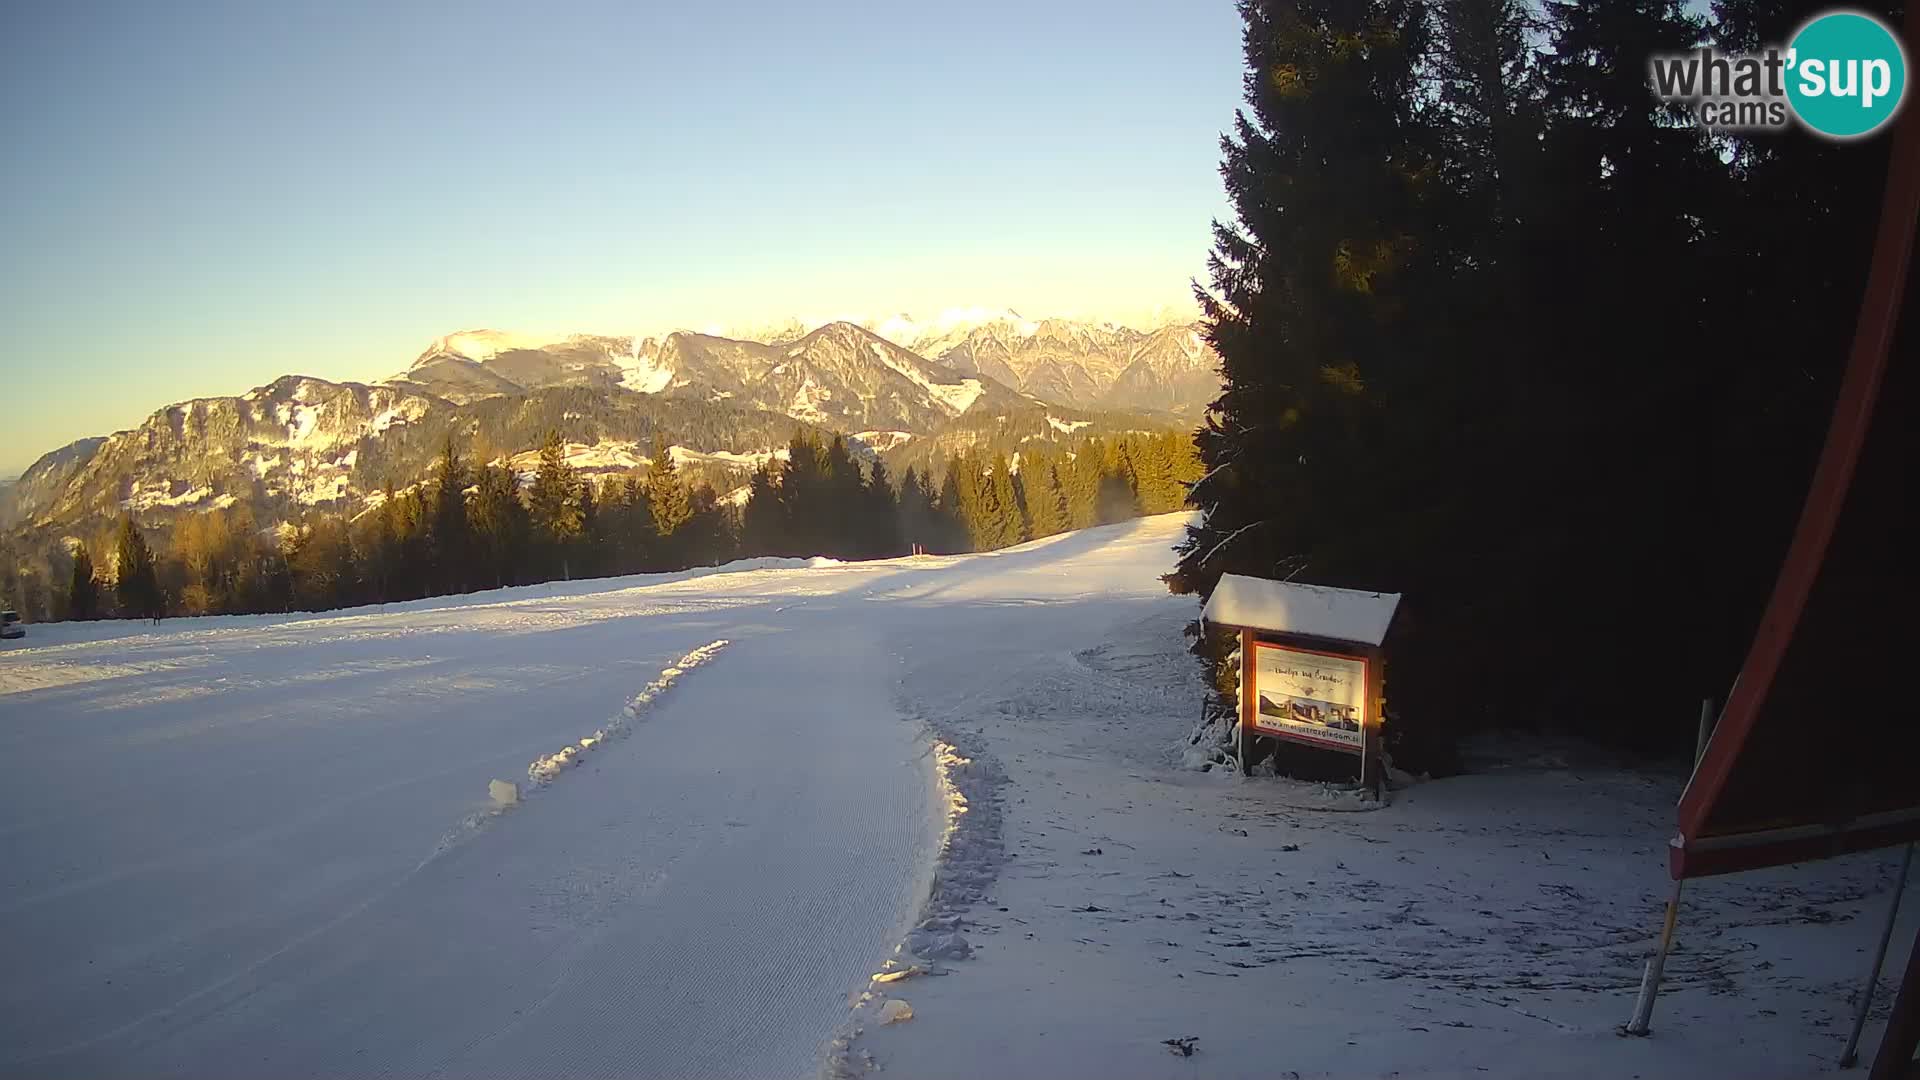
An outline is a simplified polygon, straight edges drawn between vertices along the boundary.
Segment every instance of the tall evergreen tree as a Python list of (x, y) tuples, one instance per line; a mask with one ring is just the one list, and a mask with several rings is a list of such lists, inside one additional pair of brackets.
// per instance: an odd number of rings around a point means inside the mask
[(889, 558), (903, 553), (904, 549), (899, 511), (899, 503), (884, 463), (876, 458), (867, 479), (863, 495), (863, 508), (859, 519), (863, 535), (861, 539), (862, 555), (869, 558)]
[(570, 559), (576, 573), (584, 577), (598, 576), (607, 572), (609, 538), (607, 517), (602, 510), (596, 484), (591, 478), (582, 477), (580, 498), (581, 530), (574, 542)]
[(517, 477), (510, 467), (486, 465), (479, 470), (474, 497), (468, 502), (469, 524), (483, 584), (497, 587), (523, 582), (531, 530), (531, 517), (520, 497)]
[(292, 579), (292, 602), (303, 610), (317, 611), (341, 607), (357, 602), (357, 562), (351, 536), (345, 522), (333, 516), (323, 516), (308, 524), (292, 540), (286, 558)]
[(855, 558), (863, 556), (864, 544), (860, 535), (864, 519), (865, 488), (859, 465), (854, 461), (842, 435), (835, 433), (824, 451), (825, 482), (823, 519), (827, 526), (825, 552), (836, 557)]
[(656, 440), (648, 467), (646, 489), (657, 535), (667, 541), (692, 517), (694, 510), (689, 489), (680, 476), (669, 449)]
[(1027, 479), (1025, 492), (1032, 535), (1039, 538), (1067, 531), (1069, 524), (1065, 493), (1060, 482), (1060, 462), (1051, 458), (1031, 462), (1023, 472)]
[(447, 433), (431, 473), (432, 505), (429, 532), (429, 557), (438, 591), (444, 593), (460, 593), (472, 587), (468, 574), (473, 552), (473, 539), (469, 525), (466, 491), (470, 484), (469, 470), (456, 445), (452, 433)]
[(153, 555), (144, 535), (135, 522), (130, 512), (122, 517), (116, 541), (116, 596), (122, 617), (158, 619), (163, 613), (162, 600)]
[(1062, 470), (1062, 489), (1067, 512), (1068, 528), (1083, 529), (1098, 523), (1104, 446), (1099, 440), (1089, 439), (1082, 443), (1074, 453), (1071, 460)]
[[(941, 553), (958, 553), (976, 550), (971, 544), (971, 533), (962, 510), (961, 478), (965, 470), (965, 457), (948, 457), (935, 512), (941, 538), (936, 544), (935, 550)], [(971, 489), (977, 494), (977, 479)]]
[(736, 556), (738, 547), (734, 516), (730, 512), (731, 508), (721, 503), (714, 488), (708, 484), (702, 484), (688, 492), (690, 515), (674, 536), (684, 565), (716, 565)]
[(581, 484), (577, 472), (566, 460), (564, 446), (556, 430), (549, 430), (542, 447), (535, 477), (529, 492), (528, 507), (533, 528), (542, 549), (550, 572), (556, 571), (565, 577), (572, 577), (567, 557), (582, 531)]
[(903, 543), (909, 546), (917, 545), (930, 552), (944, 542), (944, 530), (940, 529), (937, 517), (936, 496), (925, 474), (909, 466), (904, 475), (899, 495), (898, 511)]
[(1206, 514), (1184, 544), (1177, 582), (1206, 591), (1225, 569), (1281, 577), (1290, 563), (1311, 563), (1319, 580), (1354, 575), (1368, 553), (1348, 550), (1352, 523), (1386, 515), (1366, 484), (1381, 468), (1370, 434), (1379, 427), (1368, 388), (1374, 365), (1391, 365), (1407, 348), (1406, 328), (1395, 318), (1410, 262), (1418, 253), (1419, 201), (1429, 174), (1425, 138), (1416, 123), (1415, 69), (1424, 49), (1425, 15), (1416, 0), (1243, 0), (1246, 108), (1223, 143), (1222, 172), (1237, 221), (1216, 224), (1210, 290), (1199, 291), (1208, 338), (1221, 356), (1225, 388), (1198, 441), (1208, 475), (1195, 494)]
[(617, 506), (612, 527), (614, 531), (613, 546), (619, 572), (632, 573), (656, 569), (657, 531), (643, 473), (629, 473), (618, 489)]
[(782, 552), (792, 555), (816, 555), (825, 553), (830, 543), (832, 523), (829, 515), (827, 473), (824, 448), (805, 429), (796, 432), (789, 444), (787, 460), (782, 466), (777, 491), (782, 510), (780, 520), (786, 531)]
[(1539, 11), (1527, 0), (1435, 0), (1436, 31), (1429, 65), (1438, 84), (1439, 107), (1434, 117), (1449, 189), (1460, 202), (1457, 212), (1470, 216), (1471, 227), (1459, 231), (1459, 243), (1475, 253), (1480, 265), (1501, 255), (1514, 222), (1531, 220), (1540, 194), (1539, 142), (1544, 121), (1532, 40), (1544, 32)]
[(986, 551), (994, 548), (999, 537), (998, 507), (993, 504), (993, 489), (985, 476), (982, 464), (972, 451), (968, 450), (954, 459), (949, 469), (949, 479), (955, 487), (951, 510), (964, 532), (965, 551)]
[(68, 597), (68, 618), (78, 621), (87, 621), (98, 618), (98, 594), (99, 586), (91, 558), (84, 544), (78, 544), (73, 553), (73, 564)]
[(780, 498), (773, 472), (769, 466), (763, 464), (750, 477), (748, 501), (742, 513), (741, 540), (743, 555), (752, 556), (785, 555), (790, 554), (787, 544), (786, 507)]
[(1026, 512), (1016, 492), (1011, 466), (1005, 455), (997, 454), (993, 460), (985, 489), (987, 493), (983, 510), (988, 548), (995, 549), (1018, 544), (1027, 538)]

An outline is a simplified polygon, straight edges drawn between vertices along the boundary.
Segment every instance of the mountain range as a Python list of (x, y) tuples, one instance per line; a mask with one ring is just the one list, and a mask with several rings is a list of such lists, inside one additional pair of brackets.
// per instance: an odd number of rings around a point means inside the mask
[(904, 345), (866, 326), (840, 320), (808, 330), (795, 325), (737, 338), (682, 331), (655, 339), (579, 334), (546, 339), (491, 330), (462, 331), (437, 339), (402, 372), (372, 385), (290, 374), (240, 396), (195, 399), (161, 408), (135, 429), (78, 441), (45, 455), (0, 492), (0, 528), (76, 530), (131, 509), (147, 521), (245, 503), (262, 522), (292, 519), (317, 506), (355, 512), (388, 487), (417, 483), (448, 433), (479, 458), (530, 468), (529, 453), (549, 429), (560, 432), (575, 463), (591, 474), (644, 465), (654, 443), (669, 445), (681, 466), (725, 492), (739, 486), (749, 471), (779, 453), (797, 428), (848, 433), (857, 453), (884, 459), (895, 470), (932, 464), (967, 446), (1015, 452), (1023, 445), (1119, 431), (1190, 426), (1219, 392), (1216, 360), (1191, 324), (1148, 331), (1055, 319), (1028, 321), (1010, 313), (925, 328), (894, 319), (881, 326), (910, 340)]

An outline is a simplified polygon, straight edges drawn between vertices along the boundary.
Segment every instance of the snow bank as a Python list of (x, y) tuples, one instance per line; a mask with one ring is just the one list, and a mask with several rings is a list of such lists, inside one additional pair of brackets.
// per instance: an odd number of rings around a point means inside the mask
[(580, 763), (585, 754), (603, 746), (610, 740), (624, 734), (626, 728), (682, 675), (708, 661), (729, 643), (726, 639), (720, 639), (693, 650), (662, 671), (658, 678), (650, 682), (613, 718), (592, 734), (551, 754), (536, 759), (528, 766), (528, 776), (534, 785), (544, 785), (569, 767)]

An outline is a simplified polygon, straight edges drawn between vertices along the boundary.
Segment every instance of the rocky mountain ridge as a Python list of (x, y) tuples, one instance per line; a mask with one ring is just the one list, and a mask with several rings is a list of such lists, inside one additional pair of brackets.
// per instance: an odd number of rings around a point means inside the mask
[(796, 428), (848, 433), (858, 454), (924, 467), (968, 446), (1014, 453), (1026, 442), (1066, 442), (1090, 434), (1184, 426), (1211, 363), (1191, 328), (1169, 327), (1149, 333), (1052, 320), (1030, 325), (997, 320), (945, 330), (941, 362), (844, 320), (765, 342), (678, 331), (653, 340), (577, 334), (553, 340), (488, 330), (464, 331), (435, 340), (404, 373), (372, 385), (290, 374), (240, 396), (195, 399), (166, 406), (134, 429), (76, 442), (45, 455), (0, 492), (0, 529), (69, 528), (132, 511), (149, 520), (244, 504), (262, 521), (295, 519), (317, 507), (351, 512), (383, 489), (417, 481), (449, 433), (477, 459), (520, 463), (549, 429), (559, 431), (587, 471), (619, 471), (644, 461), (655, 441), (674, 448), (675, 460), (724, 491), (784, 446)]

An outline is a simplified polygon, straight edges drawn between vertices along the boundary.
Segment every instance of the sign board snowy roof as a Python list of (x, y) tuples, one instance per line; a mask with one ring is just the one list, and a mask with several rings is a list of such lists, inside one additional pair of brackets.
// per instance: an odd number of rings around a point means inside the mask
[(1209, 623), (1245, 627), (1275, 633), (1296, 634), (1379, 646), (1401, 599), (1400, 594), (1370, 592), (1225, 574), (1220, 579), (1202, 614)]

